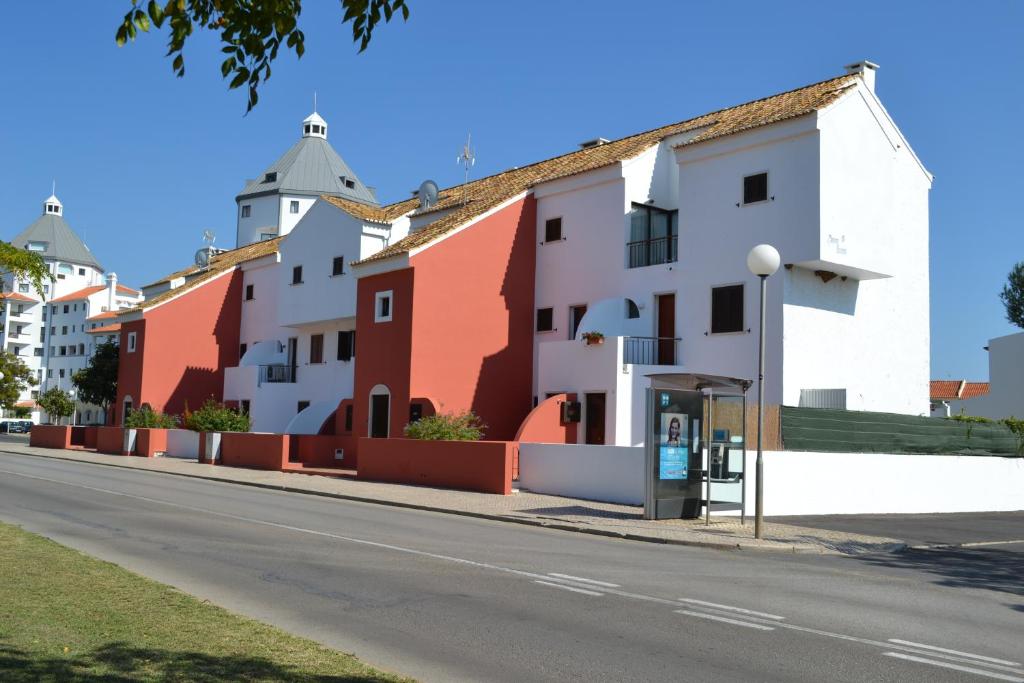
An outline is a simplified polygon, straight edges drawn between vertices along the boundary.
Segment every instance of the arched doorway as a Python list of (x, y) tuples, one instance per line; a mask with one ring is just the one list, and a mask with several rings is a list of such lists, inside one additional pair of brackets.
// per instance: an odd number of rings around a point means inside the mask
[(369, 418), (368, 433), (371, 438), (388, 438), (390, 430), (390, 390), (384, 385), (376, 385), (370, 392)]
[(128, 417), (131, 413), (133, 409), (133, 401), (131, 396), (127, 396), (123, 399), (122, 424), (124, 424)]

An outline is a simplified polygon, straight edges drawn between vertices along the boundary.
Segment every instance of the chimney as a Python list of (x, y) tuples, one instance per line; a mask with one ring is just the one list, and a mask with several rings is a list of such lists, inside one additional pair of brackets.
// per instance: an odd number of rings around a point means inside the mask
[(879, 65), (867, 60), (863, 60), (858, 62), (846, 65), (845, 68), (848, 74), (859, 74), (869, 91), (875, 92), (876, 71), (879, 69)]
[(108, 298), (107, 311), (117, 311), (116, 302), (117, 276), (116, 272), (109, 272), (106, 277), (108, 292)]

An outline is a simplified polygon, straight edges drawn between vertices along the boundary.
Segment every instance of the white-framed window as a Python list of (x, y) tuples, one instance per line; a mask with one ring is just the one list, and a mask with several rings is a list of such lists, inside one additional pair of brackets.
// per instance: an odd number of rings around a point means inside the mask
[(299, 200), (291, 200), (289, 206), (289, 212), (292, 214), (299, 214)]
[(30, 251), (37, 252), (45, 252), (48, 247), (48, 242), (42, 241), (29, 241), (26, 248)]
[(127, 351), (130, 353), (136, 351), (137, 337), (137, 332), (129, 332), (127, 338)]
[(375, 313), (374, 322), (387, 322), (393, 320), (393, 290), (388, 290), (375, 293)]

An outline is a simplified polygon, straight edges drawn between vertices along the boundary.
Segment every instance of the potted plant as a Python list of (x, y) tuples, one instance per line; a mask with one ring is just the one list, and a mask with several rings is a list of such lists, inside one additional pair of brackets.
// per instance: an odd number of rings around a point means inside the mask
[(593, 331), (589, 332), (583, 332), (582, 337), (587, 345), (601, 345), (604, 341), (604, 335), (600, 332)]

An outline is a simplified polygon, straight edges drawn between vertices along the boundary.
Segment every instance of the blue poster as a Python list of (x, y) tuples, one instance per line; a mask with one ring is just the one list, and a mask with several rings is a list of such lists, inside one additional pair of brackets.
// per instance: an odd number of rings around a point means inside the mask
[(671, 446), (661, 445), (659, 448), (660, 459), (659, 460), (659, 479), (664, 480), (680, 480), (688, 478), (688, 458), (689, 454), (688, 447), (684, 446)]

